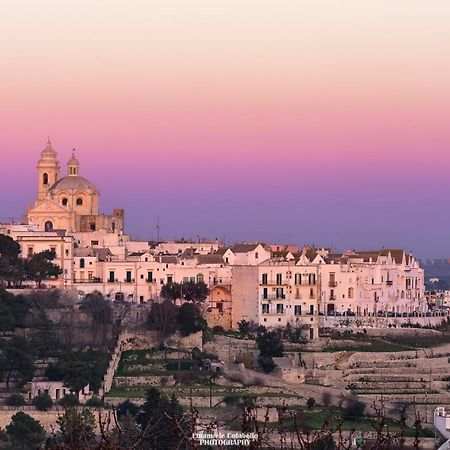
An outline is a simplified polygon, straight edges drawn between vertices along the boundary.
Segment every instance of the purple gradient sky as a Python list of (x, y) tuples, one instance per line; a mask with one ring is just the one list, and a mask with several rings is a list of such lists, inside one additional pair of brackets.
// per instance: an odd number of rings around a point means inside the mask
[(127, 230), (138, 238), (156, 238), (156, 218), (159, 213), (162, 238), (225, 237), (227, 241), (254, 240), (283, 241), (331, 246), (339, 249), (402, 246), (422, 257), (449, 257), (450, 129), (450, 5), (448, 0), (438, 0), (425, 4), (422, 0), (362, 2), (358, 0), (270, 1), (136, 0), (130, 5), (120, 1), (27, 1), (2, 3), (0, 35), (0, 152), (0, 220), (21, 215), (36, 195), (35, 165), (49, 133), (63, 165), (70, 156), (70, 149), (76, 146), (82, 174), (100, 187), (102, 211), (109, 213), (114, 206), (126, 208)]

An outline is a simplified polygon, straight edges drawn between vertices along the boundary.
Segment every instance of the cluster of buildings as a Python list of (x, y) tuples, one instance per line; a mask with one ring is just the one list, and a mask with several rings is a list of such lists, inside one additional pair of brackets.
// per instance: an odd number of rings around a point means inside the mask
[(259, 243), (245, 243), (227, 246), (218, 241), (206, 242), (175, 241), (171, 242), (134, 241), (124, 231), (124, 210), (117, 207), (110, 216), (99, 213), (100, 193), (94, 184), (80, 175), (80, 164), (73, 153), (67, 164), (67, 175), (61, 177), (60, 166), (57, 155), (49, 140), (38, 163), (38, 185), (36, 201), (27, 211), (20, 224), (0, 224), (0, 234), (7, 234), (20, 243), (23, 257), (28, 257), (43, 250), (52, 250), (56, 256), (55, 263), (62, 268), (61, 277), (47, 283), (56, 287), (75, 288), (81, 296), (97, 290), (112, 300), (125, 300), (139, 303), (160, 300), (161, 289), (166, 283), (205, 282), (211, 290), (205, 309), (210, 325), (219, 325), (225, 328), (236, 328), (241, 319), (268, 326), (284, 326), (288, 323), (309, 328), (310, 338), (316, 337), (320, 315), (372, 316), (381, 314), (398, 315), (426, 312), (427, 306), (424, 291), (424, 274), (417, 260), (410, 254), (398, 249), (384, 249), (373, 251), (349, 251), (335, 255), (330, 249)]

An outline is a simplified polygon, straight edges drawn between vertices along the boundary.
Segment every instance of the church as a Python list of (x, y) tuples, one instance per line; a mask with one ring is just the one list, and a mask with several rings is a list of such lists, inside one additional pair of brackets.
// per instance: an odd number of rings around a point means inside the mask
[(65, 230), (69, 232), (88, 232), (99, 231), (115, 233), (123, 233), (124, 221), (124, 209), (114, 209), (112, 215), (99, 214), (99, 192), (93, 183), (80, 175), (80, 165), (73, 150), (71, 157), (67, 163), (67, 175), (61, 178), (58, 156), (49, 139), (46, 146), (42, 152), (37, 167), (38, 184), (37, 197), (34, 205), (28, 208), (25, 217), (25, 222), (30, 225), (37, 225), (41, 231)]

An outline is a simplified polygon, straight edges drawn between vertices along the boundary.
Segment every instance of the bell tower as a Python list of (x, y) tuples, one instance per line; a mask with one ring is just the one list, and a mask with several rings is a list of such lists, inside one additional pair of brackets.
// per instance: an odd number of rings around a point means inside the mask
[(68, 176), (78, 176), (79, 174), (79, 162), (75, 156), (75, 149), (73, 149), (71, 158), (68, 162), (67, 164), (68, 172)]
[(40, 201), (44, 200), (50, 187), (59, 179), (59, 173), (60, 167), (56, 151), (52, 147), (50, 140), (48, 138), (47, 144), (45, 148), (41, 153), (41, 157), (38, 163), (38, 193), (37, 200)]

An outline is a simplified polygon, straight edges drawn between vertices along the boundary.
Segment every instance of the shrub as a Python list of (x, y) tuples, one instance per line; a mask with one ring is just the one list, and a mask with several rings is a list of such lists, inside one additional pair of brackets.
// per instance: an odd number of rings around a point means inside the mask
[(79, 401), (77, 395), (73, 394), (68, 394), (64, 396), (59, 402), (60, 405), (66, 407), (76, 406), (79, 405)]
[(128, 399), (118, 405), (117, 408), (117, 415), (119, 420), (123, 417), (128, 413), (132, 416), (134, 417), (137, 415), (139, 410), (139, 406)]
[(50, 396), (46, 393), (35, 396), (32, 400), (32, 405), (36, 407), (36, 409), (40, 410), (41, 411), (46, 411), (52, 407), (53, 406), (53, 402)]
[(91, 398), (86, 402), (86, 406), (95, 407), (100, 407), (104, 406), (104, 400), (98, 397), (95, 397), (95, 396)]
[(181, 370), (193, 370), (198, 368), (197, 363), (191, 360), (181, 360), (178, 362), (170, 362), (165, 365), (166, 370), (174, 371)]
[(26, 404), (26, 402), (24, 398), (21, 394), (12, 394), (5, 399), (5, 404), (8, 406), (22, 406)]
[(360, 419), (364, 414), (365, 404), (358, 400), (352, 397), (347, 399), (346, 405), (343, 412), (343, 417), (345, 420), (356, 421)]
[(263, 386), (264, 384), (264, 379), (260, 376), (254, 376), (252, 384), (255, 386)]
[(243, 377), (241, 373), (229, 373), (231, 374), (227, 374), (227, 378), (231, 381), (233, 382), (237, 382), (242, 383), (243, 381)]
[(316, 402), (315, 398), (311, 397), (309, 397), (306, 402), (306, 404), (308, 408), (308, 409), (312, 409), (315, 406)]
[(223, 400), (223, 401), (227, 406), (232, 407), (236, 407), (242, 404), (243, 402), (243, 401), (242, 397), (238, 396), (233, 396), (229, 395), (231, 396), (225, 396)]
[(265, 356), (260, 354), (258, 358), (258, 363), (261, 369), (266, 373), (270, 373), (274, 371), (276, 367), (276, 365), (273, 360), (274, 359), (270, 356)]

